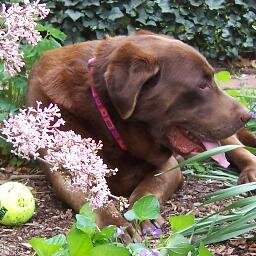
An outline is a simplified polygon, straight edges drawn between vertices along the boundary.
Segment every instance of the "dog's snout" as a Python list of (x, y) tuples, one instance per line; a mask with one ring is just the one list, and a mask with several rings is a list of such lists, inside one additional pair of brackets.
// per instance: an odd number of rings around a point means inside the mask
[(251, 113), (250, 112), (246, 112), (242, 114), (240, 118), (243, 123), (247, 123), (252, 117)]

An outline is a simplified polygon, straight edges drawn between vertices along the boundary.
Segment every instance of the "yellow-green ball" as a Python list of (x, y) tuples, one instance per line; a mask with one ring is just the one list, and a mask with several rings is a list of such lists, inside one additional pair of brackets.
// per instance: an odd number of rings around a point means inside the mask
[(26, 186), (21, 183), (17, 182), (6, 182), (0, 186), (0, 224), (11, 226), (22, 224), (28, 221), (32, 217), (35, 210), (35, 201), (34, 197), (31, 192)]

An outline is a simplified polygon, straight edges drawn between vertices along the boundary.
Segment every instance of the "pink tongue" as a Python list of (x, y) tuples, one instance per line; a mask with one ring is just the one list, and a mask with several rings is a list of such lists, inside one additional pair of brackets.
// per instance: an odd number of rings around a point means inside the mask
[[(216, 155), (215, 155), (211, 157), (213, 159), (221, 166), (225, 168), (227, 168), (230, 164), (227, 160), (225, 154), (226, 153), (221, 153)], [(215, 148), (221, 145), (220, 144), (219, 142), (212, 142), (206, 141), (202, 141), (202, 143), (208, 151), (209, 150)]]

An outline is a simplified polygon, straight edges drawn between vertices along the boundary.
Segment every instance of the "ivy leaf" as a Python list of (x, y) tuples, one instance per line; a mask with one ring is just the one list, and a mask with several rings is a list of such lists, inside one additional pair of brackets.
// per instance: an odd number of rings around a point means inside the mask
[(168, 13), (172, 12), (171, 8), (169, 7), (172, 5), (170, 5), (168, 0), (157, 0), (159, 1), (155, 1), (157, 2), (159, 7), (161, 8), (161, 12), (164, 13)]
[(113, 21), (114, 21), (119, 18), (123, 17), (124, 15), (121, 10), (117, 7), (114, 7), (109, 13), (108, 18)]
[(205, 2), (202, 0), (190, 0), (190, 4), (197, 7), (203, 4)]
[(205, 2), (209, 7), (210, 10), (215, 10), (223, 8), (225, 6), (221, 5), (226, 1), (224, 0), (205, 0)]
[(80, 18), (84, 16), (81, 12), (70, 9), (68, 9), (64, 12), (74, 21), (76, 21)]

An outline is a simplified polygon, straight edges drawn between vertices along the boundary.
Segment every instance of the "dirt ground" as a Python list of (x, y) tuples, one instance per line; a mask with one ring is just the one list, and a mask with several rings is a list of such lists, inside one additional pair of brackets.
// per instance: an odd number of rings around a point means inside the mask
[[(35, 196), (37, 204), (36, 212), (30, 221), (22, 226), (11, 228), (0, 226), (0, 256), (16, 256), (35, 255), (29, 247), (28, 240), (35, 236), (42, 237), (50, 237), (54, 235), (67, 232), (74, 220), (74, 212), (56, 198), (49, 183), (46, 180), (44, 175), (38, 169), (16, 168), (0, 168), (0, 184), (8, 180), (17, 180), (29, 186)], [(165, 218), (173, 214), (180, 214), (192, 211), (198, 216), (215, 211), (221, 206), (217, 204), (208, 206), (203, 209), (198, 207), (200, 200), (206, 193), (223, 188), (223, 184), (219, 182), (211, 180), (199, 180), (191, 177), (187, 177), (183, 188), (175, 194), (173, 198), (166, 203), (162, 209), (162, 213)], [(232, 239), (223, 243), (216, 244), (210, 248), (216, 256), (251, 256), (256, 255), (256, 244), (253, 240), (254, 232), (243, 237)], [(249, 72), (238, 79), (234, 79), (230, 84), (225, 84), (223, 88), (241, 88), (245, 84), (249, 84), (256, 89), (256, 72)]]
[[(45, 177), (39, 170), (35, 169), (18, 168), (14, 170), (7, 168), (1, 170), (0, 180), (16, 180), (21, 182), (30, 187), (36, 199), (37, 205), (36, 212), (29, 222), (21, 226), (11, 228), (0, 226), (0, 256), (16, 256), (35, 255), (29, 247), (28, 240), (35, 236), (40, 237), (50, 237), (60, 233), (65, 234), (69, 229), (74, 220), (74, 212), (56, 198), (49, 183), (46, 181)], [(217, 181), (196, 179), (190, 176), (186, 178), (183, 188), (174, 195), (174, 197), (165, 204), (162, 210), (162, 214), (166, 219), (171, 215), (183, 214), (191, 211), (199, 216), (215, 211), (222, 205), (220, 204), (211, 205), (204, 208), (198, 208), (199, 203), (206, 193), (218, 190), (224, 188), (222, 183)], [(253, 236), (253, 234), (249, 234), (242, 238), (232, 239), (226, 242), (217, 244), (209, 248), (214, 252), (216, 256), (223, 256), (227, 255), (234, 256), (241, 256), (239, 255), (249, 256), (256, 255), (256, 245), (253, 241), (249, 241)], [(168, 230), (166, 223), (165, 232)]]

